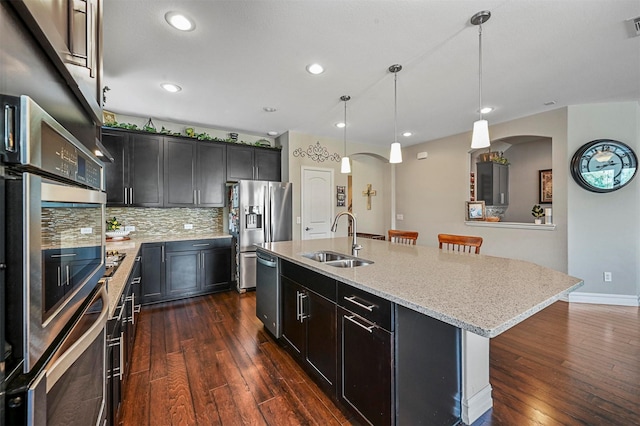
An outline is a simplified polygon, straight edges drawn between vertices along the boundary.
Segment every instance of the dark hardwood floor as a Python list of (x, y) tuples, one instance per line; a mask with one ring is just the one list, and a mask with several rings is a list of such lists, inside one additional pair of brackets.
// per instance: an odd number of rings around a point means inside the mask
[[(350, 424), (348, 418), (306, 375), (291, 358), (263, 329), (255, 314), (255, 293), (240, 294), (228, 292), (142, 308), (139, 320), (130, 378), (125, 389), (121, 420), (122, 425), (329, 425)], [(639, 308), (572, 304), (558, 302), (491, 341), (491, 381), (493, 388), (494, 408), (473, 425), (639, 425), (640, 421), (640, 318)]]

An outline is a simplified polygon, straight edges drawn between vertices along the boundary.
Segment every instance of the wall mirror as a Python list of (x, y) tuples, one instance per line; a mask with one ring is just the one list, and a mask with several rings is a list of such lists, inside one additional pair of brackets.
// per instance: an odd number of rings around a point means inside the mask
[[(486, 201), (486, 216), (498, 216), (502, 222), (532, 223), (534, 219), (530, 212), (534, 205), (539, 204), (544, 208), (552, 206), (548, 180), (543, 188), (547, 191), (541, 199), (541, 172), (552, 170), (552, 138), (532, 135), (520, 135), (500, 139), (491, 142), (491, 148), (476, 150), (470, 153), (470, 170), (473, 175), (470, 180), (470, 198), (480, 201)], [(548, 178), (548, 173), (543, 175)]]

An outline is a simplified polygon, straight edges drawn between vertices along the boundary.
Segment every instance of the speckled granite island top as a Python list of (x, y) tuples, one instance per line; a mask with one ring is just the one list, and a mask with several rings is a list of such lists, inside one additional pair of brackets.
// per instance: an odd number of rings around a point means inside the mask
[(581, 286), (582, 280), (548, 268), (524, 261), (490, 256), (441, 251), (436, 247), (412, 246), (367, 239), (357, 240), (363, 246), (358, 257), (376, 262), (370, 265), (351, 268), (337, 268), (305, 258), (301, 254), (322, 250), (329, 250), (347, 254), (351, 253), (351, 238), (328, 239), (267, 243), (261, 247), (281, 258), (362, 289), (396, 303), (484, 337), (494, 337), (558, 300), (561, 296)]
[(130, 273), (133, 267), (141, 245), (145, 243), (158, 243), (176, 241), (183, 241), (207, 239), (228, 238), (232, 235), (220, 233), (185, 233), (183, 234), (149, 238), (139, 237), (133, 237), (129, 240), (109, 241), (106, 244), (106, 250), (116, 250), (120, 253), (125, 253), (126, 256), (113, 276), (108, 279), (109, 311), (109, 317), (113, 316), (118, 302), (126, 284)]

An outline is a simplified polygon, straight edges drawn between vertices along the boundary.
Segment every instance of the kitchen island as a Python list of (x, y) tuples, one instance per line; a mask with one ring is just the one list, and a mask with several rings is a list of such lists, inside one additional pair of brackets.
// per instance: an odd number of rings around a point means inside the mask
[[(428, 377), (429, 366), (406, 365), (409, 359), (414, 364), (420, 357), (406, 352), (424, 351), (441, 352), (431, 341), (418, 345), (409, 339), (419, 340), (423, 334), (428, 341), (427, 333), (415, 335), (412, 331), (434, 328), (443, 329), (447, 339), (454, 338), (446, 354), (458, 367), (451, 371), (452, 380), (460, 383), (456, 394), (451, 397), (452, 404), (451, 411), (469, 425), (492, 406), (491, 387), (489, 380), (489, 340), (546, 307), (582, 284), (580, 279), (526, 261), (444, 251), (431, 247), (399, 245), (375, 240), (361, 240), (360, 258), (370, 260), (373, 264), (351, 268), (339, 268), (307, 258), (303, 254), (326, 250), (347, 254), (351, 252), (351, 238), (295, 241), (264, 244), (262, 249), (280, 258), (284, 270), (294, 271), (283, 275), (284, 292), (290, 276), (299, 276), (298, 268), (335, 281), (340, 295), (343, 288), (388, 301), (394, 306), (390, 331), (396, 334), (391, 358), (395, 364), (394, 379), (391, 383), (395, 414), (390, 423), (406, 424), (406, 419), (417, 419), (401, 410), (411, 410), (403, 400), (405, 396), (420, 393), (420, 371), (425, 370)], [(346, 327), (338, 321), (336, 339), (338, 352), (344, 352), (345, 344), (341, 333)], [(319, 290), (311, 288), (303, 291), (302, 299), (313, 300)], [(345, 377), (345, 371), (340, 369), (341, 353), (337, 355), (338, 370), (337, 381)], [(408, 370), (417, 371), (413, 380)], [(422, 393), (431, 395), (432, 389), (425, 389)], [(286, 311), (283, 318), (286, 338)], [(431, 361), (430, 355), (425, 352), (424, 359)], [(364, 325), (376, 323), (358, 320)], [(336, 295), (335, 300), (339, 304), (343, 301)], [(288, 302), (283, 299), (285, 311)]]

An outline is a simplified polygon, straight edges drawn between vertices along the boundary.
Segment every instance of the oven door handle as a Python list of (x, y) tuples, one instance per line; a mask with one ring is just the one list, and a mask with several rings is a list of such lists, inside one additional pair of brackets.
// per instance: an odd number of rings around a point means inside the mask
[(104, 332), (109, 310), (109, 300), (105, 285), (101, 285), (99, 293), (95, 296), (94, 301), (98, 297), (102, 298), (103, 304), (100, 314), (96, 320), (80, 339), (79, 339), (63, 354), (50, 366), (46, 367), (46, 389), (48, 393), (60, 378), (69, 368), (86, 350), (100, 334)]

